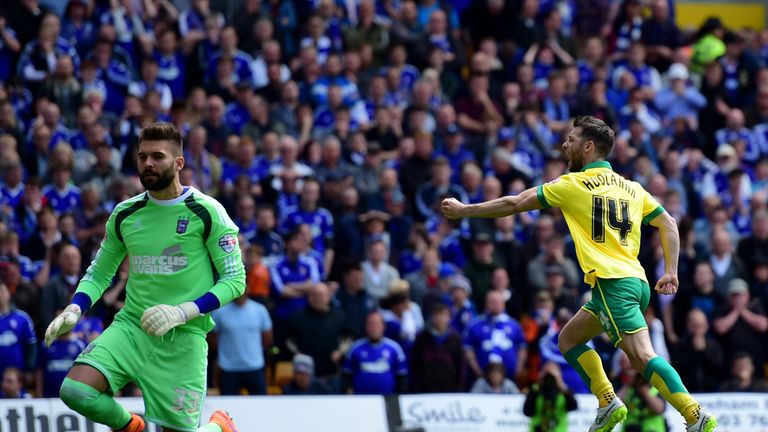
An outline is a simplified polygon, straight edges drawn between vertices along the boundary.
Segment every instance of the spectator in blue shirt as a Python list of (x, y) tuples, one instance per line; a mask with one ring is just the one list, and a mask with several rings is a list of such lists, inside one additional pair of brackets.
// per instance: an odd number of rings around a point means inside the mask
[(207, 76), (208, 80), (213, 80), (216, 76), (216, 70), (219, 59), (228, 57), (232, 59), (234, 63), (234, 85), (242, 82), (253, 83), (253, 77), (251, 68), (252, 58), (247, 54), (237, 48), (238, 40), (238, 36), (233, 26), (227, 26), (221, 30), (220, 49), (210, 59), (208, 65)]
[(41, 343), (38, 359), (36, 383), (38, 396), (48, 398), (57, 398), (59, 394), (59, 390), (67, 374), (72, 367), (74, 361), (80, 353), (86, 346), (86, 342), (78, 337), (72, 332), (69, 332), (60, 336), (48, 347)]
[(419, 213), (423, 219), (428, 219), (436, 216), (435, 206), (442, 198), (452, 197), (464, 202), (468, 202), (468, 197), (462, 187), (451, 183), (452, 172), (449, 160), (445, 157), (439, 155), (432, 163), (432, 178), (431, 182), (420, 185), (416, 191), (416, 203)]
[(7, 23), (5, 17), (1, 17), (0, 20), (0, 81), (7, 82), (11, 76), (13, 61), (21, 49), (21, 45), (18, 40), (15, 32)]
[(263, 248), (265, 257), (273, 257), (282, 254), (284, 249), (284, 242), (282, 237), (274, 231), (276, 224), (275, 212), (274, 207), (267, 205), (260, 205), (256, 211), (256, 223), (257, 229), (252, 239), (250, 240), (252, 244), (258, 244)]
[(259, 303), (250, 299), (244, 294), (232, 302), (213, 312), (212, 316), (216, 323), (215, 331), (218, 338), (218, 359), (221, 370), (220, 383), (221, 395), (239, 395), (241, 389), (245, 388), (249, 395), (266, 395), (266, 382), (264, 370), (265, 363), (264, 352), (272, 346), (272, 323), (267, 309)]
[(381, 313), (373, 312), (366, 318), (366, 338), (357, 340), (349, 349), (343, 369), (343, 387), (348, 394), (384, 394), (403, 393), (406, 389), (408, 370), (405, 354), (396, 342), (384, 337), (385, 324)]
[(662, 118), (667, 126), (673, 120), (682, 117), (695, 125), (698, 118), (699, 110), (705, 107), (707, 103), (706, 99), (696, 87), (688, 83), (689, 74), (686, 66), (680, 63), (671, 64), (667, 77), (669, 80), (669, 85), (656, 94), (654, 103)]
[(9, 367), (14, 367), (26, 371), (32, 371), (35, 365), (37, 346), (37, 341), (33, 326), (32, 320), (26, 312), (15, 309), (11, 301), (11, 293), (5, 284), (0, 283), (0, 372)]
[(241, 195), (238, 201), (236, 209), (236, 218), (233, 220), (239, 229), (239, 233), (250, 243), (256, 235), (257, 228), (257, 224), (255, 216), (255, 203), (253, 199), (250, 195)]
[(293, 209), (287, 210), (281, 229), (283, 233), (292, 231), (302, 224), (308, 224), (312, 230), (312, 248), (324, 255), (324, 268), (330, 269), (332, 265), (334, 256), (333, 244), (334, 234), (334, 221), (331, 213), (318, 205), (320, 197), (320, 184), (315, 178), (309, 178), (304, 180), (300, 195), (299, 205)]
[(128, 88), (128, 93), (141, 99), (145, 98), (149, 92), (154, 91), (160, 94), (160, 106), (166, 114), (170, 109), (173, 101), (173, 96), (170, 87), (159, 79), (159, 67), (157, 62), (154, 58), (150, 57), (142, 61), (141, 70), (141, 81), (136, 81), (131, 83)]
[(2, 374), (2, 382), (0, 385), (0, 399), (29, 399), (32, 397), (23, 387), (23, 379), (21, 370), (15, 367), (8, 367)]
[[(96, 78), (102, 80), (104, 84), (105, 99), (104, 102), (104, 110), (120, 116), (123, 112), (128, 87), (133, 79), (131, 65), (127, 62), (131, 59), (121, 59), (116, 55), (111, 41), (104, 39), (99, 39), (96, 43), (93, 53), (93, 58), (97, 68)], [(84, 89), (87, 95), (88, 86), (86, 85)]]
[(186, 92), (185, 86), (186, 70), (186, 58), (178, 49), (178, 44), (176, 34), (173, 30), (168, 29), (158, 34), (157, 48), (153, 55), (154, 60), (158, 63), (158, 80), (169, 87), (174, 100), (184, 100)]
[(320, 281), (320, 274), (315, 262), (311, 259), (301, 255), (304, 242), (301, 231), (297, 229), (287, 235), (285, 241), (285, 254), (274, 261), (270, 269), (270, 275), (272, 286), (272, 292), (275, 303), (275, 317), (281, 320), (286, 320), (295, 312), (302, 309), (306, 304), (306, 296), (309, 290)]
[(518, 321), (508, 315), (505, 311), (505, 303), (503, 293), (496, 291), (489, 291), (486, 296), (486, 312), (469, 322), (464, 332), (465, 351), (470, 368), (476, 377), (483, 376), (483, 372), (489, 363), (501, 361), (505, 366), (509, 377), (514, 379), (524, 368), (527, 357), (527, 347), (521, 326)]
[(48, 203), (57, 215), (74, 211), (81, 206), (81, 198), (80, 189), (71, 183), (71, 167), (63, 164), (51, 167), (53, 182), (43, 189), (43, 195)]

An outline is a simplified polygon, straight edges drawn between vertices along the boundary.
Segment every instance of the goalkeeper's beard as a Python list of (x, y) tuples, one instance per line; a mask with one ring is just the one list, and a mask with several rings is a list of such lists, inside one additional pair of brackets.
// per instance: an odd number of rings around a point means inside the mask
[[(174, 181), (175, 173), (172, 165), (170, 168), (163, 172), (147, 171), (142, 172), (140, 176), (140, 182), (145, 189), (149, 191), (158, 191), (166, 188)], [(155, 177), (148, 178), (151, 175)]]

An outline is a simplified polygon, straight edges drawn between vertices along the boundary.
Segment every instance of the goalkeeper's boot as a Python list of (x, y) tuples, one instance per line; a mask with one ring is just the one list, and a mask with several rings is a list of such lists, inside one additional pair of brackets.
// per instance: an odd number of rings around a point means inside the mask
[(128, 424), (123, 428), (116, 432), (143, 432), (145, 428), (145, 423), (142, 417), (138, 416), (137, 414), (131, 413), (131, 418)]
[(213, 412), (210, 418), (209, 423), (214, 423), (221, 427), (222, 432), (239, 432), (239, 430), (234, 423), (232, 419), (226, 411), (222, 410), (217, 410)]
[(699, 408), (700, 409), (698, 421), (691, 425), (687, 425), (686, 432), (710, 432), (714, 431), (717, 425), (717, 420), (715, 416)]
[(615, 397), (607, 406), (598, 409), (598, 410), (595, 420), (589, 430), (589, 432), (611, 432), (617, 424), (623, 422), (627, 416), (627, 408), (619, 397)]

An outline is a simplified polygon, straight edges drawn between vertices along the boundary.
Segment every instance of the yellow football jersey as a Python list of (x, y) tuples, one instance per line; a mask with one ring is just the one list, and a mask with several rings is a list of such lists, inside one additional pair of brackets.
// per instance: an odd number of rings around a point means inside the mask
[(647, 223), (666, 210), (637, 182), (627, 180), (613, 171), (608, 161), (598, 161), (587, 165), (581, 172), (569, 173), (540, 186), (537, 191), (538, 199), (544, 208), (559, 207), (562, 211), (574, 241), (578, 260), (585, 274), (585, 282), (593, 287), (596, 278), (611, 278), (634, 277), (647, 281), (644, 270), (637, 259), (641, 238), (641, 223)]

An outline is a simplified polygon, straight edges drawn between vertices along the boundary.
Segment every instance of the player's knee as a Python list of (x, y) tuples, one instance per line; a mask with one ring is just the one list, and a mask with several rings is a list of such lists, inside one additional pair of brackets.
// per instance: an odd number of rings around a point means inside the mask
[(569, 351), (573, 348), (573, 344), (567, 338), (559, 337), (558, 340), (558, 347), (561, 353), (565, 353)]
[(646, 366), (650, 360), (657, 355), (651, 350), (638, 350), (631, 353), (627, 352), (628, 359), (634, 368), (640, 373), (644, 372)]
[(97, 390), (83, 383), (67, 378), (66, 377), (60, 388), (59, 394), (62, 401), (70, 408), (77, 412), (87, 411), (89, 407), (93, 406), (96, 402), (100, 394)]

